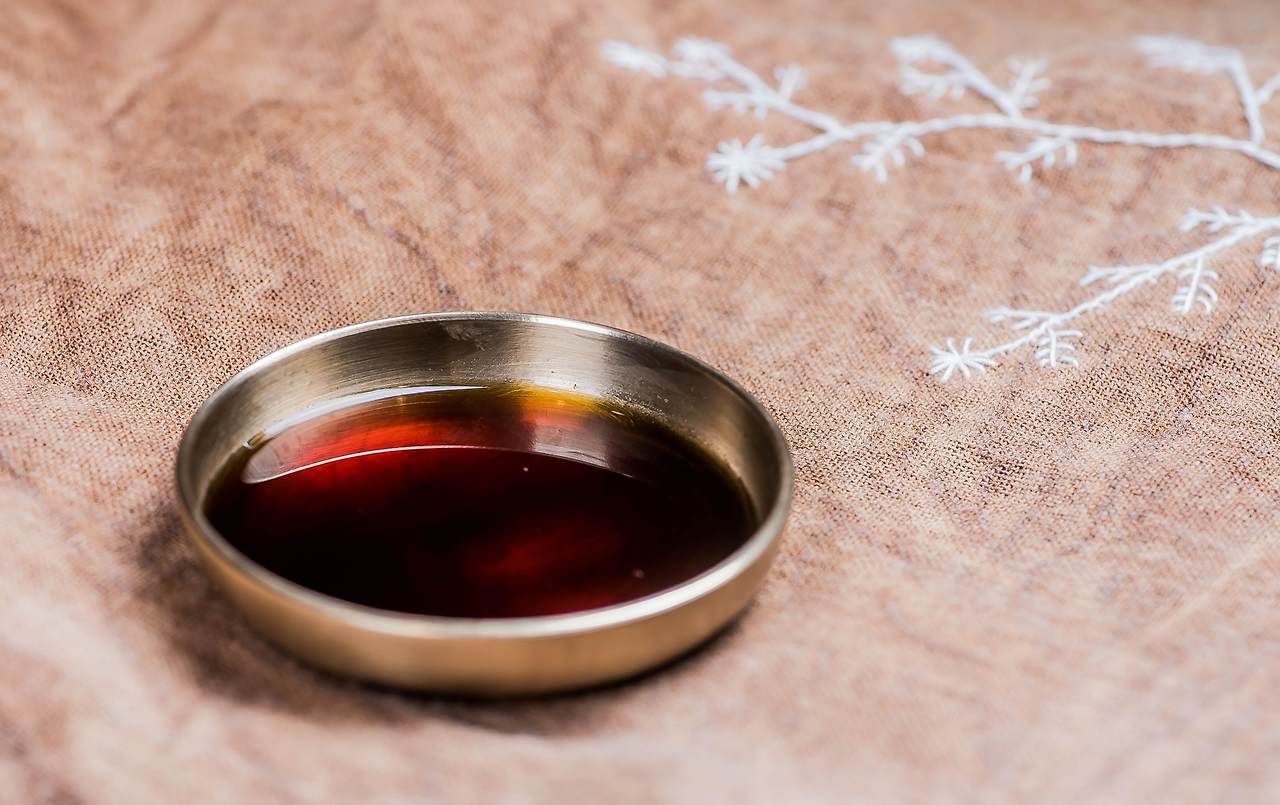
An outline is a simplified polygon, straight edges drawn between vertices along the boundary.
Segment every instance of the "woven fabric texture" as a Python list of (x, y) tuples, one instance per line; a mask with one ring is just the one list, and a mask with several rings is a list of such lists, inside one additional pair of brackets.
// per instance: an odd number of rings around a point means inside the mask
[[(1179, 314), (1173, 294), (1190, 276), (1170, 273), (1070, 322), (1079, 366), (1037, 367), (1033, 344), (966, 380), (929, 375), (933, 347), (997, 344), (1010, 331), (982, 316), (991, 307), (1065, 311), (1118, 279), (1076, 285), (1089, 267), (1154, 265), (1236, 231), (1177, 228), (1187, 208), (1280, 216), (1280, 172), (1240, 151), (1079, 142), (1076, 164), (1040, 165), (1025, 184), (993, 155), (1027, 148), (1036, 132), (966, 129), (931, 136), (881, 183), (851, 163), (867, 143), (845, 143), (790, 162), (769, 181), (728, 194), (704, 166), (721, 141), (796, 143), (815, 133), (788, 116), (709, 108), (700, 78), (623, 69), (600, 55), (607, 39), (665, 53), (683, 35), (713, 38), (763, 77), (791, 62), (809, 69), (796, 100), (844, 120), (910, 120), (995, 111), (984, 98), (904, 94), (892, 39), (933, 32), (1003, 85), (1009, 55), (1048, 59), (1035, 117), (1099, 129), (1250, 136), (1230, 71), (1154, 66), (1132, 37), (1176, 34), (1239, 50), (1257, 87), (1280, 70), (1280, 6), (1258, 2), (692, 2), (688, 3), (146, 2), (12, 0), (0, 5), (0, 800), (12, 802), (1267, 802), (1280, 795), (1280, 456), (1280, 273), (1257, 266), (1265, 234), (1212, 255), (1214, 311)], [(251, 360), (311, 333), (392, 314), (459, 309), (540, 312), (604, 322), (673, 343), (735, 376), (776, 414), (795, 452), (797, 503), (780, 557), (753, 609), (720, 640), (662, 672), (605, 690), (532, 701), (475, 703), (377, 690), (311, 671), (260, 640), (209, 583), (179, 532), (171, 468), (182, 427), (206, 394)], [(1280, 102), (1260, 105), (1261, 122), (1280, 133)]]

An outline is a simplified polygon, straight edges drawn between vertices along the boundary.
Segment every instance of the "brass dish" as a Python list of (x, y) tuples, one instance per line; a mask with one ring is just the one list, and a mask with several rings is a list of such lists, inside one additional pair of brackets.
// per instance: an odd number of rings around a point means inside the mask
[[(729, 378), (694, 358), (653, 340), (601, 325), (545, 316), (503, 313), (440, 313), (409, 316), (365, 323), (318, 335), (277, 351), (241, 371), (209, 397), (191, 420), (179, 446), (176, 474), (185, 528), (212, 576), (253, 625), (270, 640), (322, 668), (390, 685), (444, 692), (489, 695), (531, 694), (583, 687), (627, 677), (670, 660), (713, 635), (746, 607), (775, 553), (792, 496), (792, 465), (783, 435), (763, 407)], [(502, 382), (527, 384), (636, 406), (696, 441), (738, 476), (759, 513), (762, 524), (740, 549), (703, 575), (651, 596), (611, 607), (553, 616), (500, 619), (441, 618), (380, 610), (329, 597), (284, 579), (247, 559), (211, 527), (202, 509), (213, 482), (236, 450), (298, 412), (354, 395), (390, 388)]]

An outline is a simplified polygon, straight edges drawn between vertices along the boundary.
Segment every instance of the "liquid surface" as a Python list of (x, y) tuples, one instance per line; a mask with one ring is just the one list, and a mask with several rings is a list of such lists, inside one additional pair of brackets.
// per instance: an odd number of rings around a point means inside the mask
[(758, 523), (738, 482), (693, 444), (650, 420), (579, 398), (530, 389), (453, 387), (358, 401), (289, 424), (234, 459), (206, 503), (210, 523), (241, 552), (278, 575), (334, 597), (388, 610), (454, 617), (516, 617), (568, 613), (616, 604), (662, 591), (710, 569), (742, 545)]

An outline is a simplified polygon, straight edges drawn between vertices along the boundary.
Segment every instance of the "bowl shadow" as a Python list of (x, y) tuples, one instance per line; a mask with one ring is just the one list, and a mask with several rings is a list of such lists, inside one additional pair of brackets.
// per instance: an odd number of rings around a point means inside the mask
[(543, 735), (572, 735), (587, 732), (642, 687), (693, 672), (730, 643), (739, 629), (736, 619), (710, 639), (673, 660), (628, 679), (572, 692), (496, 699), (486, 699), (405, 691), (346, 678), (302, 664), (258, 635), (207, 575), (194, 548), (186, 538), (174, 503), (159, 506), (151, 527), (137, 544), (135, 562), (138, 569), (137, 598), (146, 610), (147, 621), (172, 648), (180, 668), (203, 693), (239, 703), (320, 721), (391, 725), (421, 718), (436, 718), (500, 733)]

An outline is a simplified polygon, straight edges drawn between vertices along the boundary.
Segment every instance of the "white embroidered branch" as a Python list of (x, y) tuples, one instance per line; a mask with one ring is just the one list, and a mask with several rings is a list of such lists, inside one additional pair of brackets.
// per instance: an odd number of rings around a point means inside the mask
[(1210, 46), (1194, 40), (1179, 37), (1145, 36), (1137, 39), (1137, 46), (1149, 56), (1154, 64), (1205, 74), (1222, 71), (1227, 73), (1235, 85), (1249, 129), (1251, 142), (1262, 143), (1265, 134), (1259, 108), (1264, 101), (1254, 87), (1242, 54), (1234, 49)]
[[(1008, 91), (1000, 89), (989, 78), (949, 45), (933, 36), (894, 39), (890, 47), (902, 66), (903, 76), (902, 90), (908, 94), (924, 91), (935, 100), (946, 94), (959, 98), (968, 89), (989, 100), (1006, 115), (1012, 118), (1021, 118), (1023, 109), (1035, 104), (1033, 99), (1027, 97), (1033, 84), (1037, 83), (1035, 75), (1039, 70), (1038, 65), (1019, 72), (1019, 76)], [(922, 62), (932, 62), (951, 69), (947, 72), (939, 74), (920, 71), (915, 65)], [(1047, 88), (1048, 81), (1039, 78), (1039, 88)]]
[(1210, 284), (1210, 280), (1216, 280), (1220, 277), (1216, 272), (1206, 269), (1203, 255), (1190, 266), (1180, 269), (1177, 273), (1178, 277), (1186, 280), (1186, 284), (1176, 291), (1171, 301), (1172, 310), (1184, 316), (1190, 313), (1194, 304), (1199, 303), (1203, 308), (1205, 313), (1211, 313), (1218, 296)]
[[(705, 166), (730, 194), (743, 183), (754, 188), (785, 168), (787, 162), (848, 142), (861, 147), (851, 160), (857, 168), (886, 182), (890, 169), (924, 155), (923, 139), (953, 131), (984, 130), (1026, 133), (1031, 139), (1022, 149), (997, 151), (996, 160), (1026, 183), (1036, 170), (1076, 164), (1080, 143), (1133, 146), (1157, 149), (1194, 148), (1241, 154), (1270, 169), (1280, 169), (1280, 153), (1265, 146), (1266, 132), (1260, 109), (1280, 92), (1280, 73), (1255, 87), (1241, 52), (1177, 37), (1140, 37), (1135, 43), (1154, 65), (1203, 74), (1223, 72), (1232, 80), (1249, 134), (1247, 139), (1212, 133), (1155, 132), (1083, 126), (1027, 117), (1026, 111), (1037, 107), (1036, 95), (1049, 87), (1041, 62), (1009, 62), (1012, 79), (1003, 87), (948, 44), (930, 35), (892, 40), (892, 50), (902, 69), (902, 91), (935, 99), (973, 94), (995, 106), (995, 112), (958, 114), (915, 121), (873, 121), (843, 122), (831, 114), (798, 104), (792, 97), (804, 84), (804, 72), (794, 65), (775, 71), (776, 87), (734, 59), (725, 45), (701, 39), (682, 39), (675, 44), (673, 58), (619, 42), (606, 42), (601, 52), (610, 62), (660, 78), (670, 75), (706, 81), (705, 101), (713, 108), (728, 108), (762, 117), (774, 112), (810, 126), (817, 134), (782, 146), (770, 146), (759, 133), (743, 144), (741, 140), (722, 141)], [(1256, 236), (1280, 232), (1280, 217), (1257, 218), (1244, 211), (1230, 212), (1220, 207), (1208, 211), (1190, 210), (1183, 221), (1184, 232), (1201, 227), (1212, 234), (1226, 233), (1201, 247), (1156, 264), (1089, 267), (1079, 285), (1103, 284), (1105, 289), (1067, 309), (1056, 311), (999, 307), (988, 314), (994, 323), (1007, 323), (1018, 336), (985, 349), (974, 349), (974, 338), (947, 339), (943, 347), (934, 347), (928, 372), (944, 383), (957, 375), (967, 378), (995, 366), (998, 357), (1029, 346), (1038, 365), (1049, 368), (1079, 366), (1075, 343), (1084, 333), (1065, 325), (1170, 274), (1181, 281), (1170, 301), (1172, 311), (1186, 316), (1198, 308), (1209, 314), (1217, 301), (1217, 273), (1209, 267), (1209, 259)], [(1280, 270), (1280, 233), (1266, 237), (1257, 263), (1264, 268)]]
[[(1255, 89), (1240, 52), (1173, 37), (1142, 37), (1137, 45), (1155, 64), (1204, 73), (1223, 71), (1233, 79), (1249, 131), (1248, 140), (1215, 133), (1154, 132), (1082, 126), (1027, 117), (1024, 112), (1037, 106), (1036, 95), (1051, 85), (1042, 75), (1043, 63), (1010, 61), (1012, 79), (1004, 89), (951, 46), (932, 35), (894, 39), (891, 48), (903, 71), (902, 91), (936, 99), (971, 92), (993, 104), (997, 112), (943, 116), (917, 121), (876, 121), (844, 122), (831, 114), (796, 103), (792, 97), (803, 85), (803, 70), (793, 65), (775, 71), (776, 87), (733, 58), (725, 45), (703, 39), (688, 38), (677, 41), (672, 58), (622, 42), (604, 42), (602, 56), (615, 64), (660, 78), (670, 75), (704, 81), (712, 86), (703, 95), (711, 108), (728, 108), (762, 117), (772, 112), (794, 119), (820, 132), (816, 136), (781, 146), (769, 146), (759, 134), (743, 146), (740, 140), (722, 142), (706, 163), (714, 178), (732, 193), (744, 182), (753, 187), (785, 167), (785, 163), (848, 142), (862, 142), (861, 152), (853, 157), (854, 166), (886, 182), (891, 167), (905, 165), (907, 154), (924, 155), (924, 138), (949, 132), (974, 129), (1025, 133), (1033, 138), (1023, 151), (998, 151), (996, 160), (1028, 182), (1037, 163), (1044, 167), (1075, 164), (1079, 143), (1157, 148), (1196, 148), (1241, 154), (1271, 168), (1280, 168), (1280, 152), (1267, 148), (1260, 110), (1280, 89), (1280, 74)], [(929, 64), (942, 67), (940, 72), (922, 68)]]
[(1074, 353), (1075, 348), (1071, 340), (1080, 336), (1081, 332), (1077, 330), (1058, 330), (1050, 327), (1043, 330), (1034, 342), (1036, 347), (1035, 357), (1039, 365), (1049, 368), (1057, 368), (1063, 366), (1078, 366), (1078, 359), (1069, 353)]
[(1280, 90), (1280, 72), (1270, 79), (1258, 89), (1256, 94), (1258, 99), (1261, 104), (1265, 104), (1270, 101), (1276, 92)]
[[(996, 364), (996, 358), (1028, 345), (1034, 348), (1036, 361), (1044, 367), (1079, 366), (1074, 346), (1067, 342), (1082, 336), (1081, 331), (1064, 329), (1063, 325), (1171, 274), (1184, 281), (1172, 297), (1171, 305), (1174, 312), (1187, 316), (1198, 305), (1207, 313), (1212, 311), (1218, 295), (1211, 285), (1220, 275), (1207, 267), (1209, 258), (1265, 233), (1280, 231), (1280, 216), (1259, 218), (1242, 210), (1231, 214), (1220, 207), (1212, 211), (1189, 210), (1183, 221), (1183, 231), (1204, 227), (1209, 233), (1227, 233), (1200, 247), (1155, 264), (1109, 267), (1090, 267), (1079, 284), (1085, 287), (1101, 280), (1111, 287), (1063, 311), (1027, 310), (1000, 306), (989, 313), (991, 322), (1006, 323), (1022, 335), (985, 349), (973, 349), (972, 338), (965, 338), (960, 349), (955, 347), (955, 339), (947, 339), (945, 347), (934, 347), (928, 372), (944, 383), (958, 372), (968, 378), (972, 370), (982, 371)], [(1263, 268), (1280, 269), (1280, 234), (1266, 239), (1258, 263)]]
[(1070, 166), (1077, 162), (1078, 150), (1075, 141), (1066, 137), (1055, 137), (1043, 136), (1035, 139), (1025, 151), (1019, 152), (1002, 151), (997, 153), (996, 157), (1006, 168), (1017, 171), (1021, 182), (1030, 182), (1034, 164), (1038, 159), (1045, 168), (1051, 168), (1056, 163), (1058, 152), (1062, 153), (1064, 163)]

